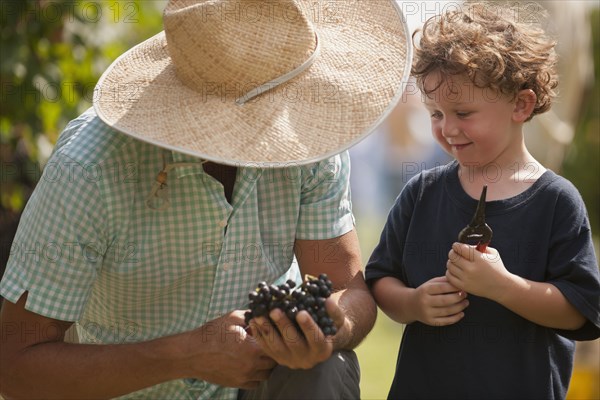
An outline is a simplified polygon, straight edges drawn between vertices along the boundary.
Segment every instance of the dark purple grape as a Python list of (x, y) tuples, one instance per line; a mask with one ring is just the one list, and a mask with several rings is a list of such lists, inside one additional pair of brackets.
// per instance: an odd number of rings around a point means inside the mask
[(246, 312), (244, 316), (247, 325), (252, 318), (267, 315), (272, 309), (281, 309), (292, 322), (296, 323), (297, 328), (296, 318), (298, 313), (303, 310), (307, 311), (311, 317), (318, 325), (325, 335), (335, 335), (337, 331), (332, 319), (328, 315), (325, 306), (326, 299), (331, 295), (333, 286), (326, 274), (322, 274), (317, 278), (307, 276), (305, 281), (298, 287), (293, 280), (288, 280), (285, 284), (277, 285), (270, 285), (265, 282), (260, 282), (255, 290), (250, 292), (248, 296), (250, 310)]

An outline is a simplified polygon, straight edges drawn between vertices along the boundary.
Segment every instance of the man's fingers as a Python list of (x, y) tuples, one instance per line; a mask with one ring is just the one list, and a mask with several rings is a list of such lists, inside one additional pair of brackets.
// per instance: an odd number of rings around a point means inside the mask
[(334, 324), (337, 329), (340, 329), (343, 325), (346, 317), (342, 309), (329, 297), (326, 301), (325, 305), (328, 316), (334, 321)]
[(257, 370), (270, 371), (277, 365), (277, 362), (270, 357), (266, 356), (260, 356), (256, 362), (256, 366)]
[(280, 340), (278, 331), (269, 321), (267, 318), (262, 317), (258, 317), (251, 320), (250, 324), (256, 340), (267, 353), (270, 354), (268, 350), (276, 346), (276, 342)]
[(283, 311), (278, 309), (274, 309), (271, 313), (270, 316), (276, 326), (284, 344), (287, 348), (291, 348), (299, 346), (305, 346), (306, 344), (299, 329), (298, 330), (295, 324), (287, 317)]
[(318, 349), (324, 348), (325, 342), (325, 337), (319, 326), (315, 322), (310, 315), (305, 311), (303, 311), (298, 314), (297, 319), (298, 324), (303, 332), (304, 336), (309, 347), (315, 347)]

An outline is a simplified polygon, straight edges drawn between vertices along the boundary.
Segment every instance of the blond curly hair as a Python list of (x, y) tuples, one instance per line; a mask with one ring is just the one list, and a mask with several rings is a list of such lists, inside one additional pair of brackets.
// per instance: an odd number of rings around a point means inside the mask
[(412, 67), (412, 75), (416, 78), (418, 86), (424, 93), (423, 82), (430, 73), (440, 73), (442, 77), (457, 75), (467, 75), (476, 87), (491, 89), (514, 98), (520, 90), (531, 89), (537, 96), (536, 104), (529, 119), (550, 109), (552, 101), (556, 94), (555, 90), (558, 85), (557, 60), (555, 49), (556, 42), (546, 36), (544, 30), (532, 23), (519, 21), (518, 16), (501, 12), (500, 8), (489, 3), (480, 2), (465, 5), (464, 9), (449, 11), (440, 16), (430, 18), (421, 29), (417, 30), (413, 35), (415, 54)]

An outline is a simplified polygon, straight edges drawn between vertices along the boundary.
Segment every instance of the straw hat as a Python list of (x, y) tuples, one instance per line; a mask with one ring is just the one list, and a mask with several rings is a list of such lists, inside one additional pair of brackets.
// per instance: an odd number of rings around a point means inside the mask
[(141, 140), (169, 149), (215, 162), (237, 166), (280, 167), (291, 163), (304, 164), (325, 158), (350, 147), (371, 132), (399, 101), (410, 71), (411, 54), (410, 39), (401, 11), (394, 0), (203, 0), (172, 0), (167, 5), (163, 15), (164, 31), (136, 46), (118, 58), (101, 77), (95, 89), (94, 106), (99, 117), (117, 130)]

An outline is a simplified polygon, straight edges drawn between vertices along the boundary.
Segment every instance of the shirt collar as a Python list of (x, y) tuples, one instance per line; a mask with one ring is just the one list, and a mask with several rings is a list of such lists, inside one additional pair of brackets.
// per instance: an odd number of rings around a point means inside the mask
[[(205, 173), (202, 164), (202, 160), (201, 158), (173, 151), (171, 151), (172, 163), (187, 163), (194, 164), (178, 167), (173, 169), (173, 174), (177, 179), (191, 175), (201, 175)], [(261, 168), (251, 168), (252, 172), (245, 173), (247, 169), (241, 166), (237, 169), (242, 170), (242, 174), (246, 174), (251, 177), (250, 181), (257, 180), (262, 175), (263, 169)]]
[(202, 166), (202, 159), (197, 157), (173, 151), (171, 151), (172, 163), (189, 163), (194, 165), (189, 165), (178, 167), (173, 169), (173, 175), (178, 179), (190, 175), (195, 175), (204, 174), (204, 170)]

